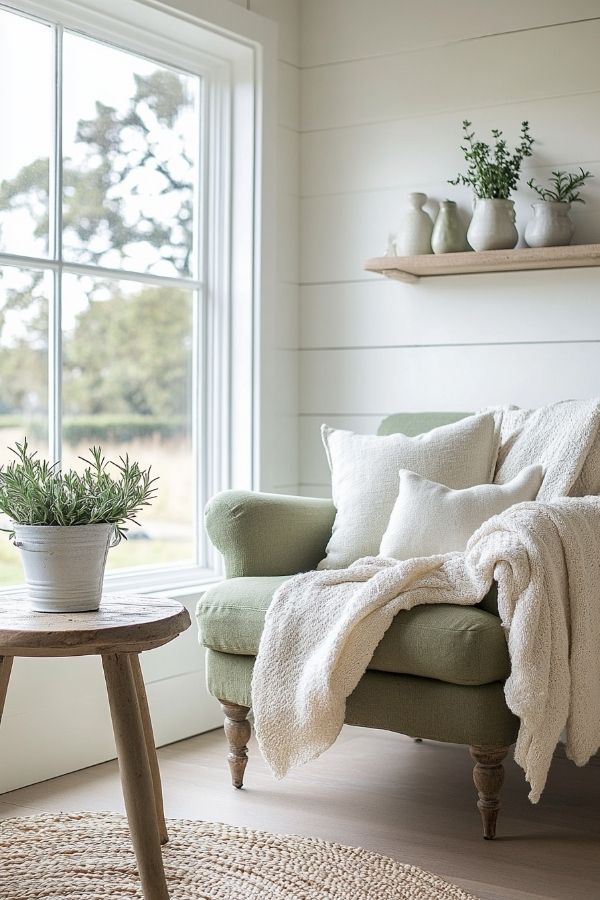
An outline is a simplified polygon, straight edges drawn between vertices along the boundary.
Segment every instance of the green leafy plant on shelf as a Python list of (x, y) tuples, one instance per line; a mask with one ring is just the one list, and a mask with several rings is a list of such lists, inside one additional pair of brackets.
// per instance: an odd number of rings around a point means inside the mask
[(531, 156), (534, 139), (530, 134), (528, 121), (522, 121), (519, 144), (510, 152), (502, 131), (498, 129), (492, 129), (491, 134), (494, 140), (493, 145), (477, 140), (470, 121), (464, 119), (463, 124), (464, 143), (461, 147), (467, 164), (466, 174), (460, 174), (454, 179), (448, 180), (451, 185), (461, 184), (472, 188), (477, 198), (484, 199), (508, 199), (518, 185), (523, 159)]
[(552, 172), (552, 177), (547, 179), (552, 187), (542, 187), (536, 184), (532, 177), (527, 183), (530, 188), (537, 193), (541, 200), (568, 203), (578, 202), (585, 203), (579, 192), (587, 180), (594, 177), (592, 173), (580, 167), (579, 173), (568, 173), (560, 170)]
[(7, 465), (0, 467), (0, 512), (8, 515), (13, 522), (22, 525), (68, 526), (107, 523), (113, 524), (118, 538), (126, 538), (127, 522), (138, 524), (137, 516), (143, 507), (150, 505), (156, 494), (157, 477), (151, 477), (151, 468), (143, 469), (126, 455), (117, 462), (105, 459), (99, 446), (90, 448), (90, 459), (79, 457), (87, 466), (81, 474), (73, 470), (62, 472), (59, 465), (38, 459), (36, 451), (30, 451), (26, 437), (22, 444), (18, 443), (9, 450), (17, 457)]

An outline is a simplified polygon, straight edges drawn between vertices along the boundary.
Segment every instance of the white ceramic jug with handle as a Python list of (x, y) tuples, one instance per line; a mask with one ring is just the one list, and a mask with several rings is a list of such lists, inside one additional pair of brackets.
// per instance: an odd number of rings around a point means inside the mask
[(570, 217), (571, 204), (563, 201), (550, 201), (540, 200), (532, 204), (534, 214), (531, 220), (527, 224), (524, 235), (526, 243), (531, 247), (545, 247), (569, 245), (574, 235), (575, 227)]
[(514, 202), (506, 199), (486, 198), (474, 198), (474, 207), (473, 216), (467, 234), (467, 239), (471, 247), (476, 251), (510, 249), (514, 248), (518, 241), (518, 234), (515, 224)]

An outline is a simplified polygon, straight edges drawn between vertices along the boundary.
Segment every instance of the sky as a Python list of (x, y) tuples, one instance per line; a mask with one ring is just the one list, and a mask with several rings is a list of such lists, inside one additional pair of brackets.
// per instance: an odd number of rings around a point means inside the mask
[(49, 153), (51, 134), (52, 84), (51, 80), (52, 62), (52, 38), (51, 29), (23, 17), (0, 10), (0, 106), (2, 126), (0, 130), (0, 178), (13, 177), (25, 162)]

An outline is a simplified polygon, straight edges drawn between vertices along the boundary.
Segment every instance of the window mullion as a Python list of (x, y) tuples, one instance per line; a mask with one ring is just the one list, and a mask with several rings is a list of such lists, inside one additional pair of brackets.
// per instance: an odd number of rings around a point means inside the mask
[(43, 257), (35, 257), (17, 254), (13, 254), (2, 251), (0, 254), (0, 265), (20, 268), (41, 269), (54, 271), (60, 265), (54, 260)]
[(49, 387), (48, 409), (49, 417), (49, 450), (52, 461), (59, 461), (61, 456), (62, 404), (62, 270), (62, 88), (62, 52), (63, 28), (57, 24), (54, 28), (54, 82), (53, 86), (54, 128), (50, 180), (51, 185), (49, 203), (50, 254), (57, 265), (53, 273), (53, 294), (49, 309), (49, 351), (48, 355), (49, 377), (48, 381)]
[(208, 540), (204, 524), (204, 507), (209, 496), (208, 473), (210, 462), (210, 444), (207, 423), (208, 334), (205, 254), (205, 244), (208, 227), (206, 216), (208, 140), (209, 130), (207, 123), (207, 80), (202, 78), (199, 99), (196, 146), (195, 223), (193, 240), (194, 274), (201, 283), (194, 296), (193, 375), (194, 383), (192, 395), (193, 461), (195, 484), (194, 540), (197, 565), (206, 566), (209, 558)]
[(192, 278), (184, 277), (155, 275), (149, 272), (137, 272), (132, 270), (111, 268), (92, 263), (88, 264), (69, 261), (62, 261), (61, 266), (64, 273), (79, 275), (87, 275), (121, 281), (131, 281), (142, 284), (180, 288), (187, 290), (202, 287), (201, 282)]
[(205, 475), (202, 463), (202, 455), (205, 442), (205, 432), (203, 420), (204, 406), (203, 386), (204, 382), (203, 371), (204, 359), (203, 346), (205, 333), (203, 291), (195, 290), (193, 296), (192, 372), (191, 398), (192, 462), (194, 483), (193, 487), (194, 493), (193, 527), (194, 543), (194, 565), (205, 565), (206, 552), (201, 535), (201, 524), (203, 520), (203, 508), (205, 500)]

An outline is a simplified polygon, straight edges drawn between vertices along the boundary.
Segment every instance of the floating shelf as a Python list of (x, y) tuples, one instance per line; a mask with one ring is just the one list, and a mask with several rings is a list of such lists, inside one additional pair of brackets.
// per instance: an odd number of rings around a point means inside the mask
[(432, 254), (404, 257), (378, 257), (367, 260), (364, 266), (365, 270), (383, 275), (389, 278), (405, 282), (416, 282), (422, 277), (513, 271), (600, 266), (600, 244), (587, 244), (570, 246), (470, 252), (461, 252), (436, 255)]

